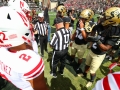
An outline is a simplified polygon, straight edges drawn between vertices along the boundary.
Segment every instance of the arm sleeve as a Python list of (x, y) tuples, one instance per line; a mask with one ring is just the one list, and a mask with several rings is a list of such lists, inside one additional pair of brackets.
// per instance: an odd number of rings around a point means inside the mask
[(38, 22), (37, 22), (34, 27), (34, 30), (37, 30), (38, 28)]
[(55, 45), (57, 41), (57, 37), (55, 33), (54, 33), (53, 37), (50, 43), (51, 46), (55, 46)]

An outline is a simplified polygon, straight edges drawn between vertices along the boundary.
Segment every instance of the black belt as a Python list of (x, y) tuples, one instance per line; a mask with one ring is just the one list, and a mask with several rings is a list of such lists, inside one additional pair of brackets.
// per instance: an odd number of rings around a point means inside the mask
[(48, 35), (40, 35), (40, 37), (43, 37)]
[(54, 48), (54, 51), (61, 51), (68, 50), (68, 48), (61, 50), (55, 50)]

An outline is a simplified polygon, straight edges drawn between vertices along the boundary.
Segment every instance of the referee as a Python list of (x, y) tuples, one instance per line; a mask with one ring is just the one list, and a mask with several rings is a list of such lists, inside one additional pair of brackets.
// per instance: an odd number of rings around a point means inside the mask
[(56, 28), (56, 32), (54, 34), (52, 39), (50, 43), (50, 45), (53, 49), (53, 55), (51, 65), (51, 70), (50, 74), (55, 78), (57, 78), (57, 73), (56, 75), (57, 67), (58, 63), (60, 62), (59, 72), (62, 76), (63, 75), (63, 71), (65, 66), (65, 62), (66, 56), (68, 52), (68, 48), (70, 39), (70, 35), (69, 31), (64, 28), (63, 20), (59, 17), (56, 17), (55, 21), (54, 19), (54, 24)]
[(38, 35), (40, 36), (40, 40), (39, 38), (40, 42), (41, 56), (44, 57), (44, 49), (47, 53), (48, 52), (47, 49), (47, 42), (48, 42), (47, 38), (48, 32), (47, 28), (47, 24), (44, 20), (44, 16), (43, 13), (39, 13), (38, 16), (39, 21), (35, 24), (35, 30), (38, 30)]

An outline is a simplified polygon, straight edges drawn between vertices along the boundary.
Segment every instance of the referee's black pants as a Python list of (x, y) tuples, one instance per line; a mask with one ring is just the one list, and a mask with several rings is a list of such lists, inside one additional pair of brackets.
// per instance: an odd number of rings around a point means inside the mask
[(47, 35), (44, 36), (40, 35), (40, 43), (41, 55), (45, 56), (44, 55), (44, 50), (47, 51), (47, 45), (48, 39)]
[(51, 65), (51, 73), (56, 74), (57, 68), (58, 63), (60, 62), (59, 72), (62, 73), (63, 73), (64, 68), (65, 66), (65, 62), (68, 51), (68, 49), (67, 49), (60, 51), (55, 51), (54, 49), (53, 53)]

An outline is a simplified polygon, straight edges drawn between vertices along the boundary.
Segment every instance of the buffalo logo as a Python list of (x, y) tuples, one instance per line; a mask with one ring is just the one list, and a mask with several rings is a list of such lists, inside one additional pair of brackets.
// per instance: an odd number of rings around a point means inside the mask
[(110, 18), (117, 17), (119, 20), (120, 18), (120, 12), (117, 8), (117, 10), (111, 12), (111, 16), (113, 17)]
[(92, 12), (88, 12), (88, 18), (91, 18)]
[(65, 8), (63, 6), (61, 9), (61, 12), (65, 12)]

